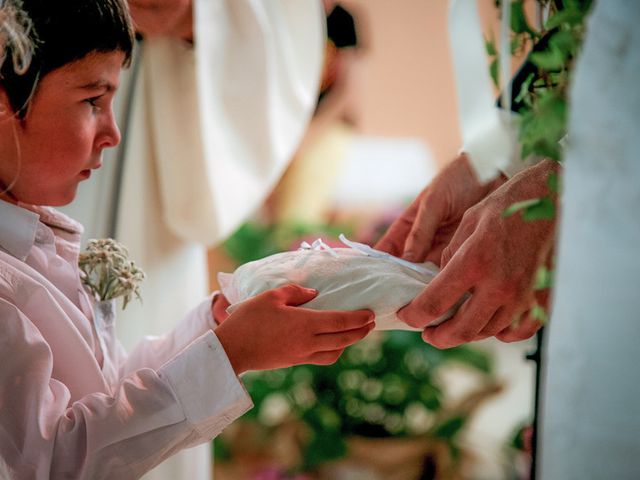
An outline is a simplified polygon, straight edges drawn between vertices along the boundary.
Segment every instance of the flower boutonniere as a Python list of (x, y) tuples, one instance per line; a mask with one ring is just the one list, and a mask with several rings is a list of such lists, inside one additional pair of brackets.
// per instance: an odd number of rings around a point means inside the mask
[(141, 301), (141, 290), (140, 286), (145, 276), (144, 272), (139, 268), (128, 257), (128, 250), (121, 244), (115, 240), (109, 238), (105, 239), (93, 239), (89, 241), (86, 250), (79, 255), (79, 266), (81, 273), (81, 280), (89, 292), (98, 302), (123, 297), (123, 311), (134, 296)]

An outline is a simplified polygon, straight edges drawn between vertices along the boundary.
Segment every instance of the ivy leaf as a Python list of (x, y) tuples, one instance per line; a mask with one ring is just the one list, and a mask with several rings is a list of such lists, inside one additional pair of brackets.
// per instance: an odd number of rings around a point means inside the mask
[(488, 55), (493, 57), (498, 55), (494, 39), (486, 39), (485, 42), (485, 48)]
[(562, 149), (559, 143), (566, 131), (566, 102), (558, 91), (540, 93), (538, 100), (533, 109), (523, 114), (521, 118), (520, 139), (522, 150), (522, 157), (526, 159), (529, 155), (534, 154), (560, 161), (562, 153)]
[(539, 322), (543, 324), (547, 323), (548, 319), (548, 315), (546, 311), (543, 307), (538, 304), (535, 304), (531, 310), (531, 315), (532, 315), (534, 319), (538, 320)]
[(566, 8), (557, 12), (549, 17), (545, 24), (545, 30), (551, 30), (564, 26), (562, 25), (575, 26), (582, 25), (585, 17), (589, 9), (582, 7), (582, 8), (574, 6), (573, 8)]
[(521, 87), (517, 97), (515, 99), (516, 104), (517, 103), (523, 102), (530, 107), (531, 103), (529, 98), (530, 88), (535, 76), (533, 73), (530, 73), (521, 85)]
[(536, 273), (534, 285), (534, 290), (545, 290), (551, 288), (553, 285), (553, 271), (548, 269), (544, 266), (539, 267)]
[(552, 200), (548, 197), (541, 198), (539, 203), (530, 206), (525, 209), (523, 213), (523, 218), (525, 221), (546, 220), (551, 220), (555, 218), (555, 205)]
[(496, 88), (500, 88), (499, 81), (499, 62), (497, 58), (496, 58), (491, 62), (490, 67), (490, 74), (494, 84)]
[(522, 218), (526, 221), (544, 220), (553, 219), (555, 216), (555, 206), (552, 200), (548, 197), (541, 197), (543, 198), (530, 199), (514, 203), (504, 210), (501, 217), (506, 218), (522, 210)]
[(565, 58), (573, 55), (577, 47), (577, 43), (574, 35), (570, 32), (565, 30), (561, 30), (553, 34), (549, 41), (550, 47), (559, 51), (564, 54)]
[(537, 66), (545, 70), (554, 71), (560, 70), (564, 67), (566, 56), (563, 52), (556, 47), (551, 47), (551, 45), (549, 50), (540, 52), (535, 52), (530, 55), (531, 61)]
[(536, 199), (531, 199), (513, 203), (503, 211), (502, 216), (503, 218), (507, 218), (511, 216), (519, 211), (526, 209), (530, 207), (538, 205), (542, 200), (538, 198), (534, 198)]
[(529, 35), (533, 38), (535, 38), (536, 34), (531, 28), (528, 23), (524, 9), (522, 0), (511, 2), (510, 10), (510, 25), (511, 29), (514, 33), (519, 34), (525, 33)]
[(510, 45), (510, 51), (512, 55), (516, 53), (522, 47), (523, 41), (521, 36), (516, 36), (511, 40)]

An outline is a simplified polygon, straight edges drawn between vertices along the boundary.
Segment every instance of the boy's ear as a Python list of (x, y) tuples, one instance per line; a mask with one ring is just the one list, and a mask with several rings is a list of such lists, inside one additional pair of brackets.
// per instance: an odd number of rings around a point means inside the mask
[(0, 119), (4, 119), (14, 115), (14, 112), (11, 103), (7, 94), (4, 88), (0, 87)]
[(0, 87), (0, 118), (3, 119), (8, 115), (13, 113), (11, 106), (11, 102), (9, 102), (9, 97), (6, 92), (4, 88)]

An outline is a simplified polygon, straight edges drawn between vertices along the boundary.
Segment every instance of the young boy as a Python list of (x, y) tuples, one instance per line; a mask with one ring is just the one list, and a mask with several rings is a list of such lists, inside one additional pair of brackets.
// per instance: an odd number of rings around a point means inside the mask
[[(209, 441), (252, 405), (237, 376), (246, 370), (284, 367), (301, 363), (332, 364), (346, 346), (360, 340), (374, 327), (371, 312), (317, 312), (294, 307), (313, 299), (315, 292), (292, 285), (273, 290), (248, 301), (217, 326), (211, 310), (223, 321), (224, 298), (206, 300), (192, 311), (176, 329), (163, 337), (146, 340), (127, 358), (107, 347), (115, 343), (109, 332), (95, 326), (91, 301), (81, 286), (77, 264), (81, 226), (50, 207), (72, 202), (79, 182), (89, 178), (92, 170), (101, 167), (101, 150), (116, 145), (121, 139), (110, 108), (122, 66), (128, 63), (134, 41), (124, 0), (24, 0), (21, 5), (33, 22), (35, 49), (28, 71), (17, 75), (10, 60), (17, 47), (5, 38), (6, 59), (0, 70), (0, 321), (0, 464), (14, 478), (136, 478), (180, 449)], [(5, 0), (0, 6), (19, 5), (18, 0)]]

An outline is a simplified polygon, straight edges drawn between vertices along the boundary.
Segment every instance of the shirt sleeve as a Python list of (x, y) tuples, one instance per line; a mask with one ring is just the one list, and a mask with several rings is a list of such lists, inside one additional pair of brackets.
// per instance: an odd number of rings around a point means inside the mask
[(0, 298), (0, 317), (4, 323), (0, 335), (0, 351), (12, 353), (4, 356), (0, 377), (0, 462), (13, 478), (30, 478), (132, 479), (137, 478), (177, 451), (210, 440), (231, 422), (251, 407), (251, 401), (232, 369), (221, 345), (211, 330), (196, 338), (171, 359), (157, 369), (143, 368), (131, 372), (114, 386), (111, 393), (96, 392), (72, 402), (69, 388), (53, 376), (53, 361), (50, 348), (34, 324), (11, 302)]
[[(123, 376), (142, 367), (157, 369), (172, 358), (197, 338), (211, 330), (216, 329), (211, 310), (213, 299), (219, 294), (215, 291), (188, 313), (184, 319), (171, 331), (163, 335), (157, 336), (148, 336), (143, 338), (129, 355), (120, 354), (120, 375)], [(124, 352), (124, 348), (120, 348), (120, 352)]]

